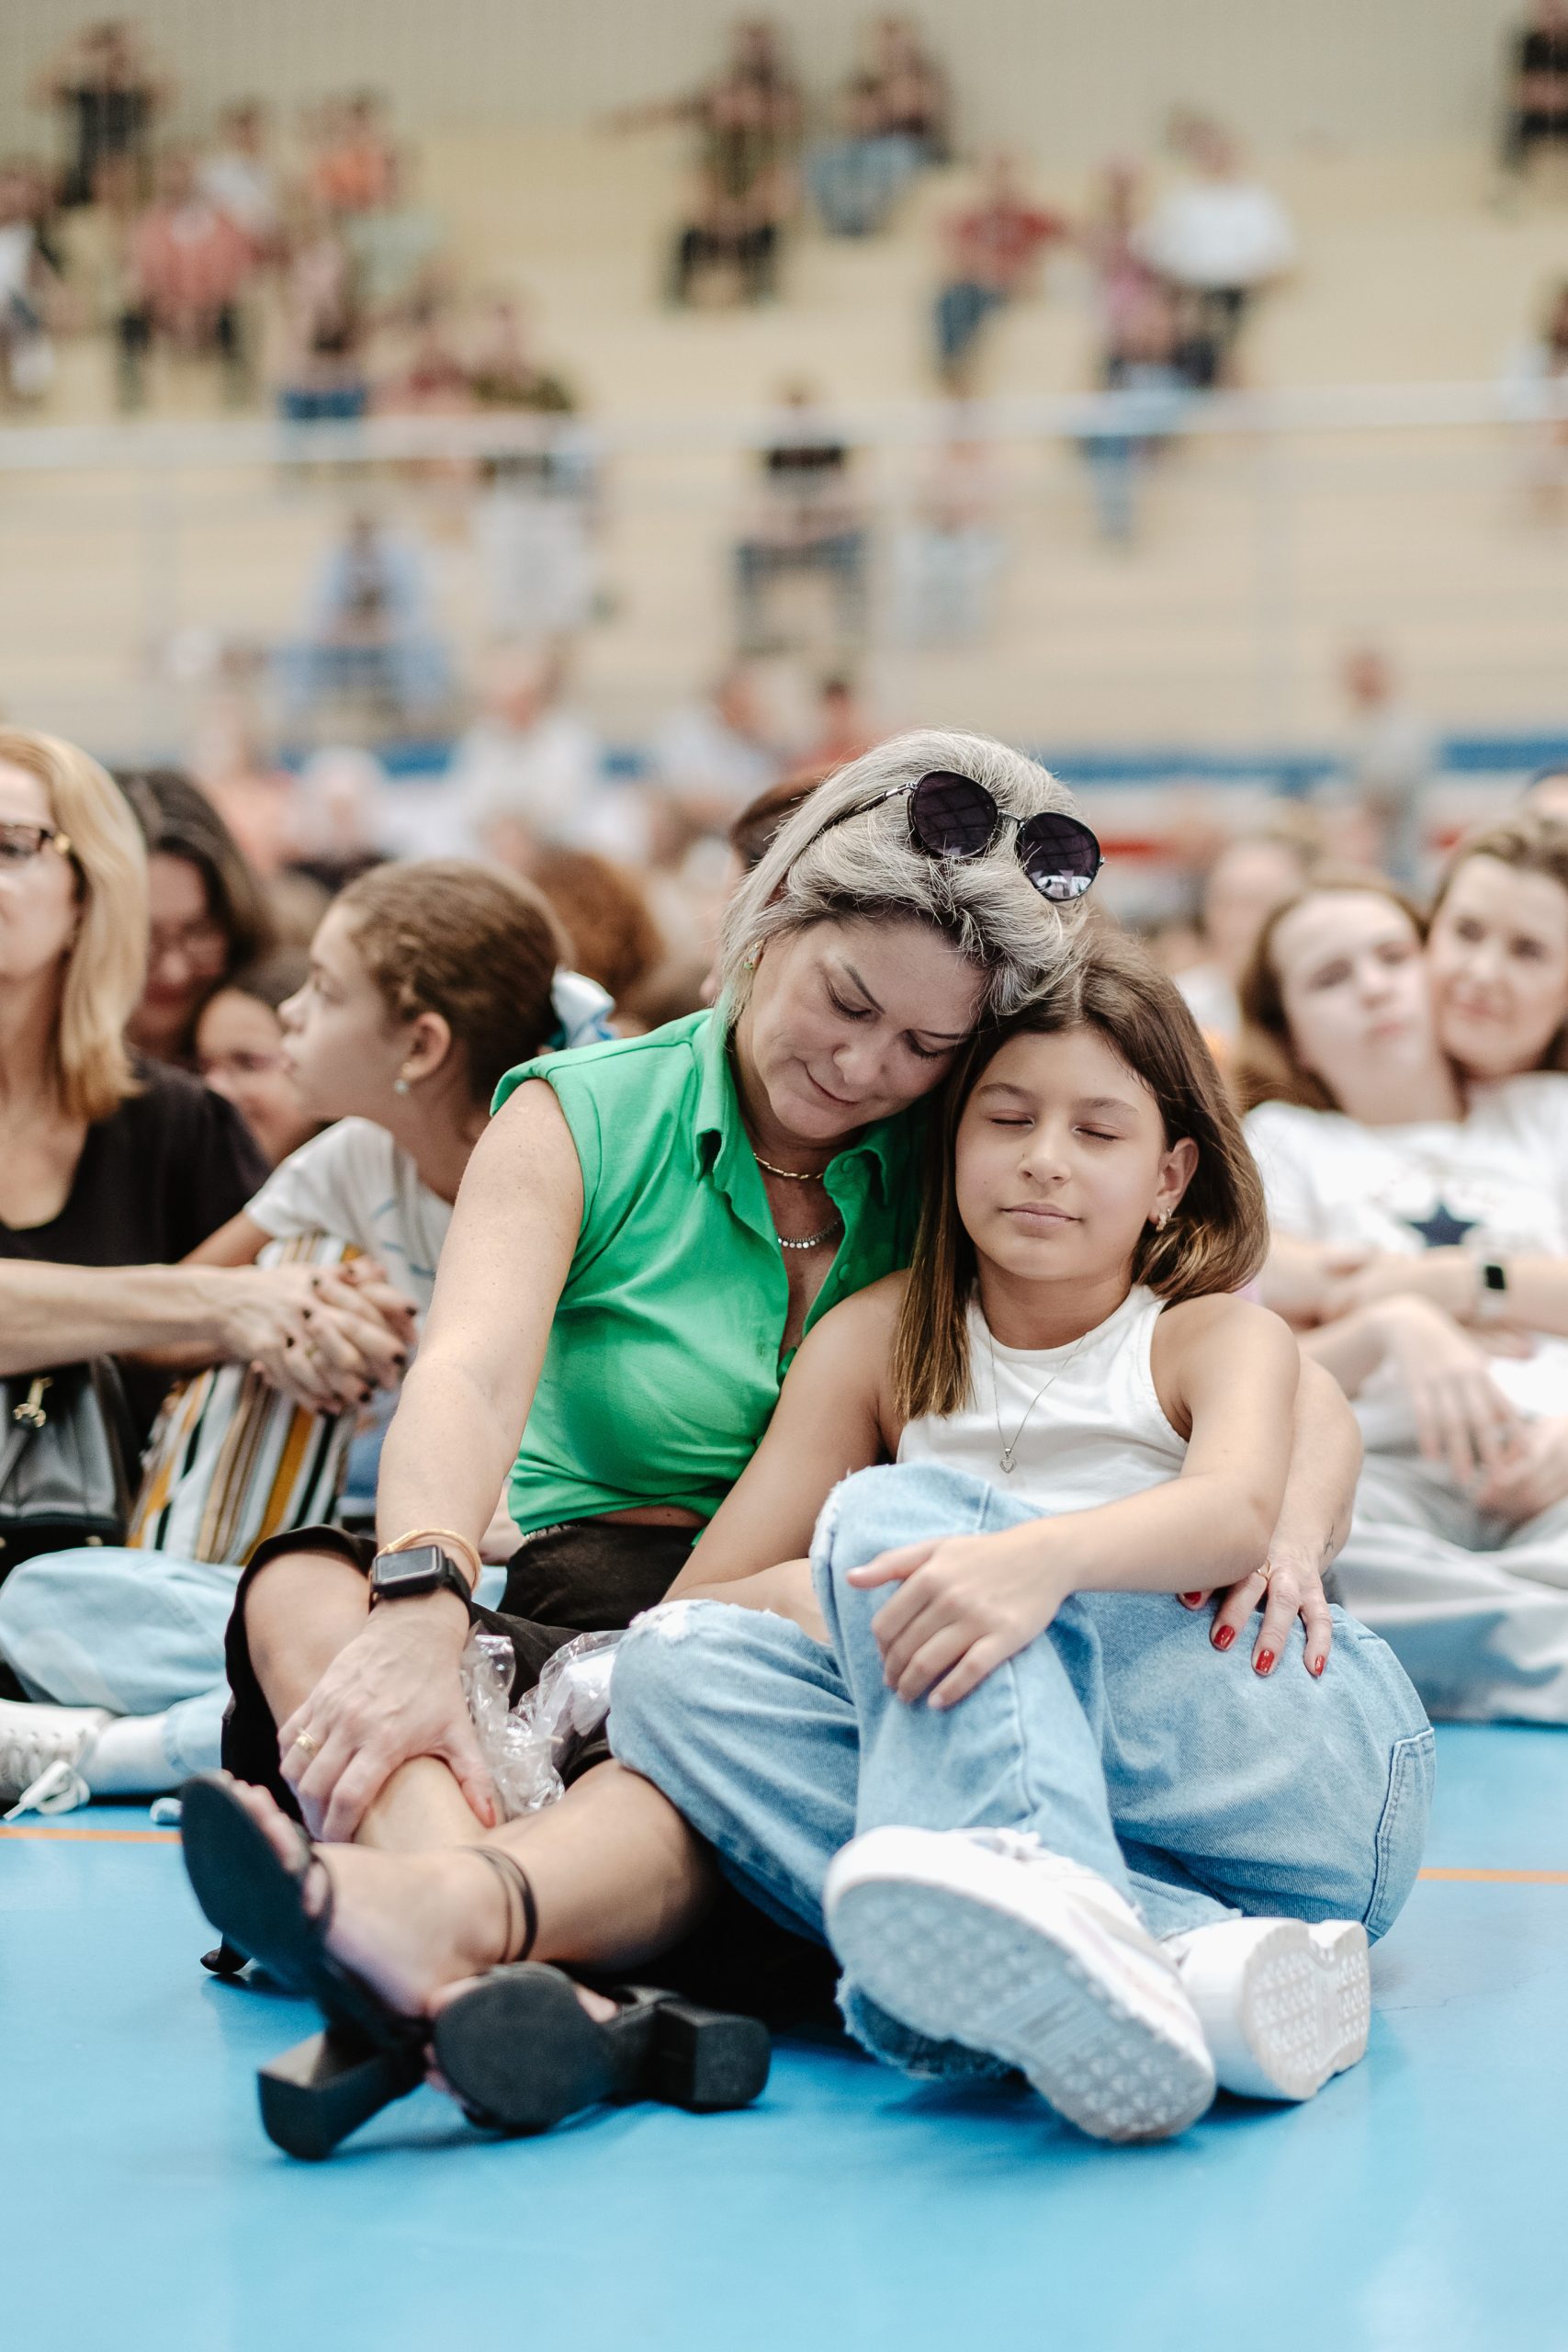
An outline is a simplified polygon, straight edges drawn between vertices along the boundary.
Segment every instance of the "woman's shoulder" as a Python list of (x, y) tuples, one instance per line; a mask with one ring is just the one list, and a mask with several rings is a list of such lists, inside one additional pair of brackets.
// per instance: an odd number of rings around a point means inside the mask
[(1471, 1089), (1471, 1123), (1506, 1125), (1529, 1134), (1560, 1140), (1568, 1135), (1568, 1074), (1547, 1070), (1526, 1073)]
[(212, 1136), (242, 1136), (248, 1147), (252, 1140), (233, 1107), (189, 1071), (146, 1057), (133, 1057), (132, 1072), (139, 1091), (126, 1098), (99, 1126), (115, 1140), (122, 1139), (138, 1151), (155, 1151), (165, 1155), (208, 1142)]
[(518, 1088), (531, 1080), (543, 1080), (560, 1097), (617, 1099), (665, 1092), (695, 1079), (712, 1013), (704, 1010), (634, 1037), (614, 1038), (532, 1057), (502, 1075), (491, 1104), (498, 1111)]
[(142, 1056), (132, 1056), (131, 1069), (138, 1091), (124, 1099), (109, 1118), (144, 1128), (187, 1124), (202, 1119), (214, 1098), (210, 1091), (193, 1072)]
[(1290, 1139), (1304, 1143), (1332, 1122), (1343, 1123), (1341, 1114), (1277, 1100), (1266, 1100), (1246, 1113), (1243, 1122), (1244, 1130), (1249, 1137)]
[(366, 1118), (347, 1117), (333, 1122), (301, 1145), (280, 1164), (276, 1174), (302, 1168), (322, 1175), (329, 1172), (348, 1182), (367, 1181), (385, 1186), (392, 1181), (402, 1163), (413, 1163), (385, 1128)]

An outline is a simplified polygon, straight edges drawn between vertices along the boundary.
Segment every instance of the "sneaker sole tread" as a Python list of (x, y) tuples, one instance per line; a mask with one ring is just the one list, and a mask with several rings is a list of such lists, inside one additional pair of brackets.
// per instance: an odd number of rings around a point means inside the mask
[(870, 1877), (845, 1886), (832, 1907), (833, 1945), (853, 1985), (919, 2033), (991, 2052), (1022, 2072), (1051, 2106), (1089, 2136), (1114, 2143), (1160, 2138), (1182, 2130), (1208, 2109), (1214, 2083), (1206, 2058), (1140, 2015), (1047, 1930), (969, 1894), (928, 1883)]

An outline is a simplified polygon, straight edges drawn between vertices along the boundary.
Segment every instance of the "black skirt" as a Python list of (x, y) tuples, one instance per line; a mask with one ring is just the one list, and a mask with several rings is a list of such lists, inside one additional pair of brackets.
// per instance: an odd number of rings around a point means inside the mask
[[(471, 1623), (509, 1638), (514, 1655), (512, 1703), (536, 1684), (547, 1657), (582, 1633), (623, 1629), (639, 1612), (659, 1603), (686, 1562), (694, 1531), (591, 1519), (546, 1528), (525, 1539), (511, 1558), (499, 1610), (468, 1602)], [(639, 1981), (668, 1986), (708, 2006), (761, 2017), (773, 2025), (835, 2026), (836, 1967), (827, 1948), (779, 1927), (724, 1881), (714, 1904), (694, 1932), (638, 1973)], [(265, 1788), (287, 1813), (300, 1818), (294, 1792), (281, 1775), (276, 1725), (250, 1659), (244, 1613), (249, 1585), (268, 1561), (285, 1552), (315, 1551), (344, 1559), (367, 1576), (376, 1547), (373, 1539), (323, 1525), (292, 1530), (258, 1544), (241, 1579), (225, 1637), (231, 1699), (223, 1732), (222, 1762), (237, 1779)], [(602, 1731), (574, 1744), (561, 1763), (562, 1779), (569, 1785), (611, 1756)]]

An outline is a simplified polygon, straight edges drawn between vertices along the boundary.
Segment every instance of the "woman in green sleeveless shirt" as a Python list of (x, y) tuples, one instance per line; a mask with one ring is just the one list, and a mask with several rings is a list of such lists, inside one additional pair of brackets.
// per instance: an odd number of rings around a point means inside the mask
[[(576, 1779), (561, 1804), (501, 1830), (457, 1668), (474, 1617), (512, 1635), (523, 1688), (571, 1630), (619, 1623), (660, 1597), (759, 1441), (800, 1337), (830, 1304), (907, 1261), (918, 1206), (913, 1162), (920, 1105), (977, 1021), (1015, 1008), (1061, 972), (1099, 854), (1055, 779), (991, 739), (931, 730), (893, 739), (829, 778), (789, 821), (735, 900), (726, 927), (721, 1007), (637, 1040), (590, 1048), (512, 1072), (464, 1178), (424, 1337), (382, 1457), (378, 1566), (322, 1531), (278, 1540), (253, 1563), (230, 1633), (233, 1770), (268, 1788), (320, 1838), (423, 1854), (405, 1890), (397, 1867), (354, 1874), (368, 1905), (346, 1951), (404, 2008), (423, 2010), (442, 1984), (516, 1947), (514, 1904), (504, 1877), (445, 1857), (468, 1893), (424, 1884), (432, 1849), (482, 1842), (526, 1851), (536, 1956), (616, 1969), (667, 1947), (698, 1915), (711, 1886), (704, 1849), (653, 1790), (606, 1763)], [(510, 1512), (522, 1533), (497, 1617), (473, 1608), (479, 1545), (510, 1465)], [(1338, 1500), (1338, 1434), (1314, 1432), (1318, 1492), (1294, 1482), (1289, 1499), (1314, 1557)], [(449, 1896), (465, 1919), (431, 1970), (430, 1944)], [(400, 1545), (420, 1564), (401, 1594)]]

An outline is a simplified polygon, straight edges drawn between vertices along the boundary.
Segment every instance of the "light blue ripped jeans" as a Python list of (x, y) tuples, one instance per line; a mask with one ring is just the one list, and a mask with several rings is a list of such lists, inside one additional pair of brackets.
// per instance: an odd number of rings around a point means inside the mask
[(0, 1653), (33, 1700), (107, 1708), (117, 1715), (161, 1715), (170, 1788), (196, 1772), (218, 1770), (222, 1721), (228, 1700), (223, 1639), (241, 1572), (237, 1566), (190, 1561), (158, 1551), (94, 1545), (39, 1555), (17, 1566), (0, 1587)]
[[(0, 1586), (0, 1659), (9, 1665), (31, 1700), (106, 1708), (118, 1716), (159, 1716), (170, 1789), (194, 1774), (219, 1770), (223, 1720), (230, 1695), (226, 1677), (225, 1634), (242, 1570), (236, 1566), (193, 1561), (157, 1550), (94, 1545), (39, 1555), (19, 1565)], [(506, 1575), (502, 1567), (484, 1570), (475, 1595), (484, 1605), (497, 1607)]]
[[(1374, 1939), (1397, 1917), (1419, 1870), (1433, 1783), (1433, 1735), (1415, 1690), (1383, 1642), (1336, 1608), (1334, 1648), (1321, 1679), (1306, 1674), (1299, 1621), (1271, 1677), (1253, 1672), (1248, 1644), (1217, 1654), (1209, 1643), (1210, 1618), (1165, 1595), (1084, 1593), (1068, 1600), (1050, 1628), (948, 1713), (902, 1702), (887, 1690), (871, 1623), (889, 1592), (850, 1586), (846, 1572), (897, 1544), (1009, 1527), (1036, 1515), (973, 1476), (912, 1464), (864, 1470), (837, 1487), (818, 1521), (811, 1559), (829, 1645), (778, 1616), (712, 1601), (675, 1602), (640, 1618), (617, 1650), (609, 1732), (615, 1756), (659, 1787), (716, 1849), (727, 1875), (769, 1917), (824, 1941), (821, 1888), (832, 1855), (853, 1837), (885, 1824), (945, 1828), (1001, 1826), (1033, 1831), (1048, 1849), (1092, 1867), (1134, 1905), (1156, 1938), (1242, 1914), (1360, 1919)], [(994, 2061), (914, 2037), (846, 1983), (840, 1995), (852, 2031), (876, 2056), (916, 2074), (995, 2072)]]

